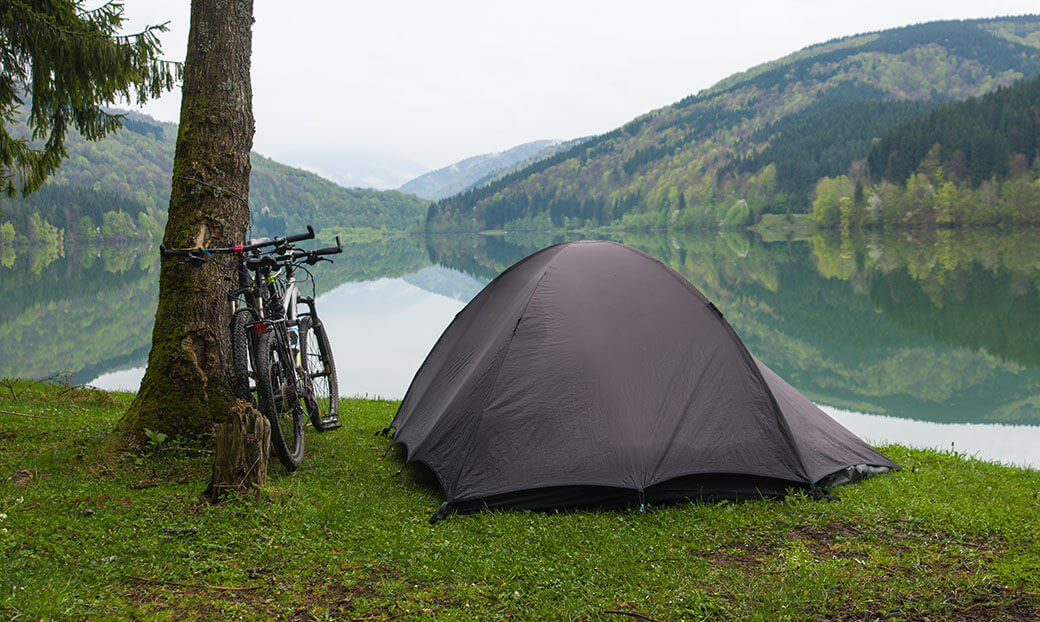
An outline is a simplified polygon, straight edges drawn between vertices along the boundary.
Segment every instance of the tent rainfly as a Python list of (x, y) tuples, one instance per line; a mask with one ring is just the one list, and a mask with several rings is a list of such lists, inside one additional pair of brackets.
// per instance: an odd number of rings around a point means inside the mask
[(641, 251), (609, 241), (577, 241), (546, 248), (521, 260), (492, 281), (455, 317), (418, 370), (390, 427), (394, 442), (405, 446), (406, 461), (422, 463), (434, 472), (447, 500), (430, 521), (443, 519), (449, 512), (500, 506), (536, 509), (619, 506), (691, 499), (735, 499), (782, 496), (790, 489), (801, 489), (818, 496), (826, 488), (899, 467), (833, 420), (751, 354), (715, 305), (677, 272)]

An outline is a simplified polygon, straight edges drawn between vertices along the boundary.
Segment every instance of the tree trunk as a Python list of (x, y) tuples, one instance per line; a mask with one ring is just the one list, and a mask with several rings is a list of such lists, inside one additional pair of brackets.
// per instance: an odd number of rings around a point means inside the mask
[[(249, 156), (254, 131), (250, 76), (252, 0), (192, 0), (189, 38), (185, 61), (180, 122), (175, 154), (172, 190), (163, 244), (170, 248), (229, 245), (243, 241), (249, 220), (248, 197), (250, 166)], [(145, 428), (171, 434), (195, 435), (210, 430), (215, 423), (226, 419), (235, 400), (230, 379), (230, 311), (226, 291), (237, 286), (223, 278), (233, 274), (233, 261), (228, 255), (201, 266), (179, 264), (177, 260), (164, 260), (161, 267), (159, 298), (148, 364), (138, 395), (117, 426), (131, 444), (140, 443)]]
[(258, 493), (266, 479), (270, 450), (270, 424), (267, 419), (245, 400), (239, 399), (232, 408), (229, 420), (216, 426), (216, 448), (211, 481), (203, 496), (211, 503), (219, 503), (229, 492)]

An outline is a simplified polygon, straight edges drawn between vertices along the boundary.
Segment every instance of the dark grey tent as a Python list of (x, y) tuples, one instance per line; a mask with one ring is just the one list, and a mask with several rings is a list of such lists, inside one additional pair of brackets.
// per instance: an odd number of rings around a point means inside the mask
[(744, 498), (782, 495), (790, 488), (811, 491), (898, 467), (825, 414), (753, 356), (715, 306), (678, 273), (645, 253), (611, 241), (579, 241), (548, 247), (520, 261), (487, 285), (455, 318), (420, 367), (392, 423), (393, 440), (406, 448), (406, 461), (423, 463), (435, 473), (447, 501), (434, 520), (454, 509), (466, 511), (486, 506), (537, 508), (608, 506), (702, 498)]

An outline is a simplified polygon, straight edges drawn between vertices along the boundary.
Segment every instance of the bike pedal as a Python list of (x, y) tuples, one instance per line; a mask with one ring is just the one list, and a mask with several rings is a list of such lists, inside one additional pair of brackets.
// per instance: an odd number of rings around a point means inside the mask
[(324, 432), (334, 430), (340, 428), (341, 424), (336, 420), (329, 421), (321, 421), (321, 427), (317, 428), (319, 432)]

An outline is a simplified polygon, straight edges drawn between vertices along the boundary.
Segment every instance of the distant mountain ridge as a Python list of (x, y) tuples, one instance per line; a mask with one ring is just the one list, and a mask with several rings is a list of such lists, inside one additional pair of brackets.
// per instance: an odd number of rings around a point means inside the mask
[(409, 193), (426, 199), (436, 200), (448, 197), (467, 189), (494, 172), (526, 161), (552, 146), (557, 145), (562, 141), (554, 140), (536, 140), (516, 146), (501, 152), (476, 155), (422, 175), (404, 184), (398, 189), (402, 192)]
[[(635, 119), (621, 127), (488, 184), (445, 199), (430, 208), (427, 217), (428, 229), (469, 230), (620, 223), (635, 226), (702, 226), (749, 223), (763, 213), (806, 211), (815, 179), (863, 166), (873, 140), (898, 121), (926, 111), (936, 103), (980, 95), (1040, 73), (1040, 16), (1029, 16), (977, 20), (934, 22), (847, 37), (819, 44), (722, 80), (713, 87)], [(766, 158), (773, 145), (785, 146)], [(799, 114), (800, 123), (783, 123)]]

